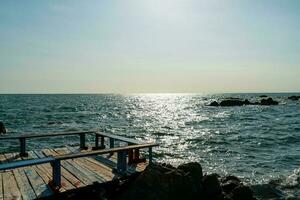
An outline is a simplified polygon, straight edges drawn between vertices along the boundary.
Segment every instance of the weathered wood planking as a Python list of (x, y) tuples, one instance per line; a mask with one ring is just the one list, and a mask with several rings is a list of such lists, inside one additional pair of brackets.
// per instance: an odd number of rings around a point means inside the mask
[[(95, 181), (100, 182), (106, 182), (111, 180), (111, 179), (109, 180), (103, 177), (100, 171), (94, 170), (96, 169), (92, 167), (83, 162), (83, 158), (78, 158), (80, 159), (74, 159), (72, 160), (85, 171), (87, 175), (94, 177), (95, 177)], [(59, 149), (54, 150), (58, 153), (63, 154), (67, 154), (72, 153), (66, 148), (63, 148)]]
[(48, 185), (49, 184), (45, 184), (44, 180), (39, 176), (33, 167), (28, 167), (24, 169), (24, 171), (26, 174), (34, 190), (37, 197), (39, 198), (49, 196), (53, 194), (52, 190), (51, 189)]
[[(80, 180), (68, 171), (66, 169), (63, 165), (61, 168), (62, 176), (67, 180), (75, 187), (77, 188), (85, 186), (85, 184)], [(38, 158), (42, 158), (46, 156), (40, 151), (33, 151)], [(50, 165), (51, 164), (47, 164), (43, 165), (40, 166), (43, 166), (48, 171), (49, 171), (50, 175), (52, 173), (52, 169)]]
[[(77, 188), (92, 184), (94, 182), (106, 182), (122, 176), (112, 169), (115, 168), (117, 160), (116, 153), (112, 155), (107, 154), (99, 155), (95, 155), (91, 149), (86, 150), (82, 150), (72, 147), (63, 147), (65, 148), (50, 149), (46, 149), (39, 151), (28, 151), (28, 157), (20, 157), (18, 153), (12, 153), (0, 154), (0, 163), (14, 162), (20, 160), (38, 159), (50, 156), (58, 156), (63, 158), (61, 161), (62, 183), (62, 187), (59, 191), (61, 192), (76, 188)], [(50, 196), (53, 192), (48, 184), (52, 179), (52, 166), (48, 163), (31, 166), (23, 167), (12, 170), (1, 171), (0, 176), (0, 200), (13, 199), (34, 199), (36, 198)], [(128, 166), (128, 172), (133, 173), (137, 171), (142, 171), (149, 164), (145, 162)], [(87, 153), (86, 157), (79, 156), (75, 158), (71, 158), (64, 160), (65, 156), (69, 157), (69, 155), (75, 153)]]
[[(83, 163), (83, 164), (88, 166), (90, 169), (94, 170), (98, 173), (100, 173), (103, 178), (104, 178), (108, 181), (113, 180), (111, 179), (116, 178), (116, 175), (114, 174), (112, 169), (100, 163), (92, 158), (88, 157), (86, 157), (79, 160)], [(71, 151), (73, 153), (78, 152), (78, 149), (74, 148), (67, 147), (69, 151)]]
[[(76, 164), (75, 167), (73, 162), (69, 160), (66, 160), (61, 162), (63, 167), (70, 173), (74, 176), (79, 180), (83, 182), (85, 185), (89, 185), (93, 183), (93, 181), (83, 172), (78, 168), (77, 168)], [(43, 150), (43, 152), (46, 156), (53, 155), (59, 155), (56, 152), (50, 149), (47, 149)]]
[(37, 196), (36, 196), (34, 191), (23, 170), (15, 169), (14, 168), (13, 173), (15, 178), (17, 182), (17, 184), (20, 190), (23, 200), (27, 200), (36, 199)]
[(2, 174), (3, 184), (3, 199), (6, 200), (10, 200), (12, 199), (17, 200), (22, 199), (21, 194), (21, 192), (20, 192), (13, 174), (12, 171), (9, 171)]
[[(108, 160), (109, 159), (105, 157), (109, 157), (108, 153), (107, 155), (103, 155), (86, 157), (83, 158), (89, 161), (99, 165), (103, 168), (110, 172), (112, 172), (113, 168), (116, 167), (116, 163), (112, 163), (112, 161)], [(84, 150), (80, 151), (79, 149), (72, 147), (68, 147), (70, 146), (66, 147), (73, 153), (84, 152), (90, 151), (88, 150)], [(101, 158), (101, 162), (97, 161), (96, 158), (99, 158), (97, 157)]]
[[(103, 182), (103, 178), (102, 181), (99, 176), (96, 174), (91, 173), (88, 169), (74, 161), (74, 159), (70, 159), (72, 160), (66, 160), (68, 161), (63, 164), (64, 165), (71, 170), (69, 171), (71, 172), (77, 171), (76, 175), (80, 180), (84, 180), (88, 185), (92, 184), (94, 182)], [(53, 150), (50, 151), (52, 151), (54, 155), (59, 155), (64, 153), (62, 152), (59, 153)]]

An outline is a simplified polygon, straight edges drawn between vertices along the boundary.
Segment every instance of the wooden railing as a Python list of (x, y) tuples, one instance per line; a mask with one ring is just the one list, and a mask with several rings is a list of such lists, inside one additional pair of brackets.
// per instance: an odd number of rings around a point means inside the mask
[[(117, 140), (124, 142), (125, 142), (129, 145), (137, 144), (141, 144), (141, 142), (137, 140), (124, 137), (107, 133), (105, 133), (94, 131), (84, 131), (80, 132), (64, 132), (60, 133), (42, 134), (27, 134), (16, 136), (8, 136), (0, 137), (0, 140), (19, 140), (20, 148), (20, 156), (24, 157), (28, 155), (26, 151), (26, 140), (30, 139), (39, 138), (53, 137), (64, 136), (78, 135), (80, 139), (80, 147), (81, 149), (85, 149), (87, 148), (86, 143), (86, 136), (87, 134), (91, 134), (95, 136), (95, 145), (92, 149), (103, 149), (105, 148), (104, 143), (105, 143), (104, 138), (109, 138), (110, 149), (111, 148), (113, 148), (115, 143), (114, 141)], [(101, 144), (99, 147), (99, 137), (101, 140)]]
[[(117, 153), (117, 166), (116, 170), (120, 173), (124, 173), (127, 169), (127, 165), (136, 162), (140, 162), (139, 154), (139, 150), (142, 149), (148, 148), (149, 157), (148, 155), (149, 162), (151, 165), (153, 157), (152, 152), (152, 148), (159, 145), (156, 143), (143, 143), (137, 140), (132, 139), (106, 133), (102, 133), (94, 131), (88, 131), (84, 132), (60, 133), (47, 134), (31, 135), (26, 135), (6, 137), (0, 137), (0, 140), (9, 140), (18, 139), (20, 142), (20, 156), (27, 156), (26, 147), (26, 139), (57, 136), (80, 135), (80, 148), (86, 148), (85, 141), (85, 134), (95, 134), (95, 142), (94, 151), (82, 152), (70, 154), (54, 156), (39, 159), (25, 160), (9, 163), (0, 164), (0, 170), (5, 170), (47, 163), (51, 163), (53, 179), (52, 183), (55, 188), (59, 188), (61, 185), (61, 161), (65, 160), (97, 155), (106, 154), (110, 154)], [(126, 142), (129, 146), (114, 147), (115, 140)], [(105, 149), (105, 138), (109, 138), (109, 149)], [(99, 147), (99, 137), (101, 141), (101, 145)], [(128, 160), (126, 159), (128, 154)]]

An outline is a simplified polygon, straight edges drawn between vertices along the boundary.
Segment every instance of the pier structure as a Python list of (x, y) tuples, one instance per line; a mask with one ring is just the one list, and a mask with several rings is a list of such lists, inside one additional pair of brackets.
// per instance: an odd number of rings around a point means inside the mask
[[(106, 133), (94, 131), (87, 131), (83, 132), (73, 132), (45, 134), (31, 134), (16, 136), (10, 136), (0, 137), (0, 140), (19, 140), (19, 152), (7, 153), (0, 153), (0, 200), (17, 199), (33, 199), (50, 196), (56, 193), (62, 192), (90, 185), (96, 182), (103, 183), (129, 176), (142, 171), (153, 161), (152, 148), (159, 145), (154, 142), (143, 142), (133, 139)], [(40, 138), (62, 137), (63, 136), (79, 136), (79, 146), (66, 146), (58, 148), (49, 148), (38, 150), (27, 150), (26, 142), (31, 139)], [(86, 140), (87, 135), (93, 135), (95, 144), (91, 147), (88, 146)], [(148, 153), (143, 154), (143, 158), (140, 154), (140, 150), (147, 150)]]

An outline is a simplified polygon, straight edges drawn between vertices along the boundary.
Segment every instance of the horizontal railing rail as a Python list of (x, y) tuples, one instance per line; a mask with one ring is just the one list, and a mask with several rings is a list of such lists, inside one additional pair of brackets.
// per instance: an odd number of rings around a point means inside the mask
[(148, 148), (148, 154), (149, 163), (151, 164), (153, 159), (152, 148), (159, 145), (156, 143), (145, 143), (143, 144), (139, 144), (122, 147), (117, 147), (109, 149), (98, 150), (86, 152), (81, 152), (63, 155), (51, 156), (43, 158), (27, 160), (18, 161), (9, 163), (0, 164), (0, 170), (6, 170), (35, 165), (43, 164), (47, 163), (51, 163), (52, 169), (52, 179), (51, 183), (56, 189), (61, 187), (61, 161), (71, 159), (93, 156), (111, 153), (117, 153), (117, 166), (116, 170), (121, 173), (125, 173), (127, 169), (127, 156), (132, 150), (136, 150)]
[(35, 138), (51, 137), (62, 136), (78, 135), (83, 134), (95, 134), (95, 131), (82, 131), (78, 132), (67, 132), (55, 133), (39, 134), (24, 134), (17, 136), (2, 136), (1, 135), (0, 140), (10, 140), (19, 139), (26, 138), (24, 139)]
[[(114, 149), (115, 145), (115, 140), (118, 140), (126, 143), (130, 145), (142, 144), (142, 142), (131, 138), (128, 138), (121, 136), (107, 133), (95, 131), (82, 131), (80, 132), (66, 132), (58, 133), (36, 134), (24, 134), (16, 136), (4, 136), (0, 137), (0, 140), (19, 140), (20, 148), (20, 156), (24, 157), (28, 155), (26, 151), (26, 142), (28, 139), (41, 138), (51, 137), (66, 136), (79, 135), (80, 137), (80, 147), (81, 149), (85, 149), (87, 148), (86, 143), (86, 135), (89, 134), (95, 135), (95, 146), (92, 148), (95, 150), (100, 149), (104, 149), (105, 147), (105, 138), (109, 138), (109, 147)], [(135, 152), (136, 158), (135, 160), (138, 160), (140, 158), (138, 157), (139, 153), (137, 149)], [(132, 156), (133, 152), (131, 153), (130, 154), (130, 160), (134, 160)], [(100, 147), (99, 144), (99, 138), (101, 142)]]

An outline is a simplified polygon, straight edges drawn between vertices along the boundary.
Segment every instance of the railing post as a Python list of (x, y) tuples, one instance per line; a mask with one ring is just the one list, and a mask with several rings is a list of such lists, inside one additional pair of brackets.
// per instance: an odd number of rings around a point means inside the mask
[(53, 185), (55, 189), (60, 188), (61, 186), (61, 165), (60, 160), (56, 160), (51, 163), (52, 167), (52, 171)]
[[(114, 138), (110, 138), (110, 148), (114, 148)], [(110, 155), (113, 155), (113, 153), (110, 153)]]
[(100, 148), (103, 149), (105, 149), (104, 141), (105, 143), (104, 139), (104, 136), (101, 136), (101, 144)]
[[(132, 149), (128, 151), (128, 164), (133, 164), (134, 162), (134, 154), (133, 149)], [(132, 145), (132, 143), (128, 143), (128, 146)]]
[(119, 151), (117, 154), (117, 171), (122, 173), (126, 172), (127, 168), (126, 157), (126, 151)]
[(82, 149), (86, 149), (85, 141), (86, 137), (85, 139), (85, 133), (81, 133), (80, 136), (80, 148)]
[(152, 147), (149, 147), (149, 164), (152, 164), (153, 162), (153, 156), (152, 151)]
[(25, 137), (21, 137), (20, 139), (19, 137), (20, 143), (20, 156), (23, 157), (28, 156), (27, 152), (26, 151), (26, 138)]
[(95, 145), (92, 149), (96, 150), (99, 149), (99, 135), (97, 134), (95, 134)]
[(139, 149), (135, 149), (134, 152), (134, 160), (135, 162), (139, 162), (140, 161), (140, 157), (139, 154), (140, 156)]
[(110, 138), (110, 148), (114, 148), (114, 138)]

